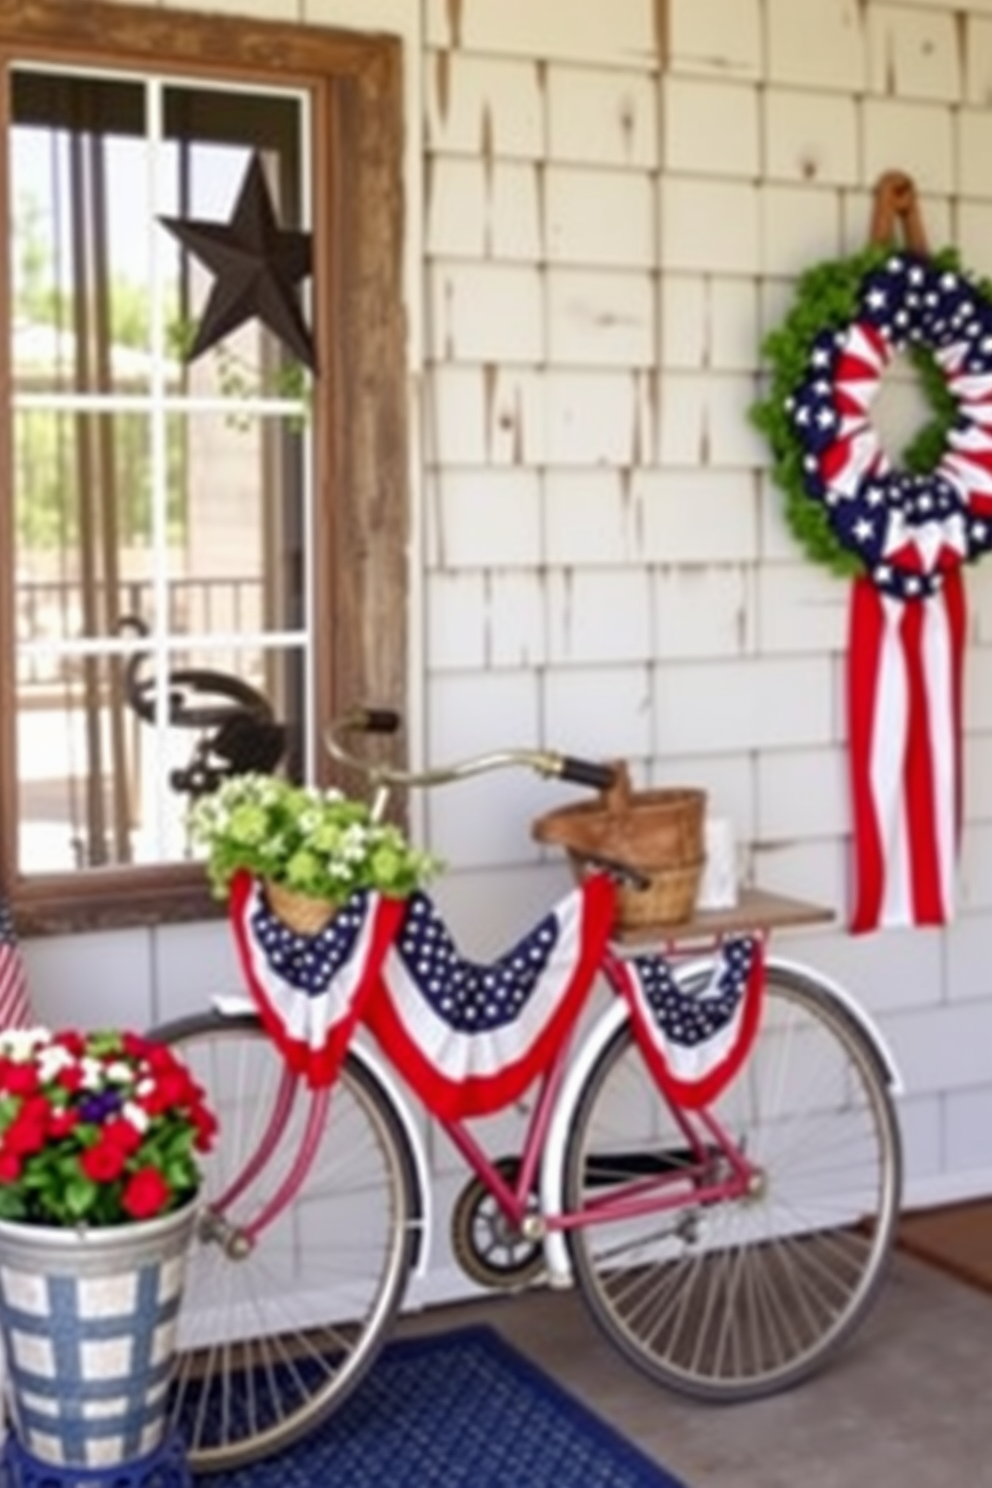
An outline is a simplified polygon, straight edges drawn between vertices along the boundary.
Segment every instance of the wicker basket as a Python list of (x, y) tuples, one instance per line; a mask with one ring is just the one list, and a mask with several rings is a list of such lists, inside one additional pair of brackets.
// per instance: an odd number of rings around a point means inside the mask
[(334, 902), (307, 895), (270, 880), (265, 881), (265, 894), (270, 910), (290, 929), (299, 934), (314, 935), (323, 930), (333, 917), (338, 907)]
[(699, 862), (677, 867), (652, 869), (647, 873), (648, 885), (642, 889), (624, 882), (619, 883), (617, 891), (618, 923), (621, 929), (630, 929), (674, 926), (690, 919), (695, 908), (705, 862)]
[(537, 819), (531, 829), (536, 840), (565, 848), (578, 878), (602, 861), (637, 868), (649, 881), (643, 889), (623, 882), (618, 886), (618, 922), (621, 928), (679, 924), (692, 916), (705, 863), (704, 836), (706, 792), (695, 788), (671, 788), (634, 792), (625, 763), (616, 761), (616, 782), (597, 799), (560, 808)]

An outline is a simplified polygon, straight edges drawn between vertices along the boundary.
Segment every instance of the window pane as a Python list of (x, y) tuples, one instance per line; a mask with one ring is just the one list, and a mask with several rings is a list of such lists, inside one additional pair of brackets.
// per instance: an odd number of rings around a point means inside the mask
[[(14, 413), (14, 505), (17, 552), (16, 591), (19, 642), (26, 647), (116, 635), (121, 616), (143, 608), (154, 570), (153, 544), (154, 532), (150, 419), (146, 413), (100, 413), (35, 404)], [(172, 527), (178, 526), (178, 510), (172, 510)]]
[(172, 861), (188, 855), (184, 819), (190, 796), (230, 770), (278, 767), (301, 773), (309, 672), (310, 563), (306, 552), (309, 375), (252, 309), (243, 323), (191, 360), (190, 336), (209, 307), (218, 275), (167, 230), (168, 220), (229, 226), (251, 162), (259, 163), (278, 226), (304, 230), (303, 109), (300, 96), (174, 85), (127, 77), (50, 74), (24, 67), (12, 74), (12, 420), (20, 871), (33, 873)]
[(134, 835), (138, 826), (132, 780), (128, 767), (137, 730), (121, 706), (121, 663), (109, 658), (79, 657), (56, 661), (35, 669), (29, 686), (22, 670), (18, 676), (20, 700), (18, 724), (20, 859), (23, 872), (63, 871), (135, 861)]
[[(19, 677), (21, 704), (18, 717), (20, 859), (23, 872), (38, 873), (176, 860), (189, 856), (184, 819), (191, 797), (228, 771), (285, 769), (299, 773), (301, 652), (298, 648), (222, 650), (202, 646), (157, 657), (154, 653), (66, 658)], [(158, 698), (169, 698), (168, 713), (159, 707)]]
[(284, 418), (195, 414), (169, 422), (170, 446), (182, 447), (182, 485), (178, 504), (182, 513), (177, 539), (170, 552), (170, 577), (176, 586), (185, 586), (185, 600), (175, 605), (169, 622), (174, 631), (299, 631), (305, 627), (303, 450), (300, 435)]
[(18, 71), (12, 77), (13, 126), (10, 132), (15, 384), (19, 391), (142, 391), (148, 388), (150, 365), (149, 285), (153, 222), (146, 124), (145, 90), (139, 83)]

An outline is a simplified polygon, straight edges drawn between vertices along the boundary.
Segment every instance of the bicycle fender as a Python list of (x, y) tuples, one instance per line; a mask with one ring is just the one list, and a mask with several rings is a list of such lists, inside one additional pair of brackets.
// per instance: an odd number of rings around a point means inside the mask
[[(540, 1177), (540, 1213), (546, 1218), (554, 1218), (564, 1212), (565, 1152), (578, 1100), (595, 1064), (606, 1046), (629, 1017), (627, 1004), (617, 997), (592, 1024), (571, 1061), (549, 1124)], [(770, 956), (767, 961), (767, 972), (780, 971), (804, 981), (839, 1003), (868, 1039), (892, 1093), (899, 1096), (905, 1088), (892, 1050), (874, 1019), (845, 986), (801, 963)], [(550, 1286), (565, 1287), (571, 1283), (572, 1268), (568, 1247), (562, 1230), (546, 1234), (543, 1242)], [(712, 958), (703, 957), (684, 962), (674, 969), (677, 982), (684, 985), (712, 970)]]
[(418, 1280), (426, 1276), (428, 1270), (432, 1214), (432, 1191), (429, 1165), (423, 1139), (407, 1099), (391, 1069), (379, 1054), (362, 1040), (352, 1040), (348, 1051), (380, 1086), (392, 1106), (406, 1138), (413, 1171), (415, 1211), (412, 1218), (416, 1241), (411, 1271)]
[(769, 970), (777, 969), (801, 979), (838, 1002), (861, 1029), (874, 1050), (881, 1070), (892, 1094), (897, 1097), (905, 1093), (905, 1085), (891, 1046), (874, 1018), (854, 995), (842, 984), (803, 963), (771, 956), (767, 962)]

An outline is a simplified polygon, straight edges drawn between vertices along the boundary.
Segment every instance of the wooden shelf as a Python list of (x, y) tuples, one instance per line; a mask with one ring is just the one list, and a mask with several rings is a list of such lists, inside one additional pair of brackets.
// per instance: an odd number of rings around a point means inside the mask
[(740, 891), (737, 904), (732, 908), (698, 911), (687, 921), (671, 926), (649, 926), (621, 931), (613, 938), (620, 947), (641, 946), (650, 943), (668, 945), (688, 943), (694, 941), (711, 941), (728, 934), (764, 931), (829, 923), (836, 918), (835, 912), (828, 907), (778, 894), (758, 888), (745, 888)]

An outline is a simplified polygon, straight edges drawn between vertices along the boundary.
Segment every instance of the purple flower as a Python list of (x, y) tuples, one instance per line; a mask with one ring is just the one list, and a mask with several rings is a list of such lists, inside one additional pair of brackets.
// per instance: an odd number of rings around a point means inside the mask
[(81, 1105), (79, 1109), (80, 1119), (85, 1122), (99, 1124), (103, 1123), (108, 1117), (116, 1114), (123, 1104), (121, 1096), (117, 1091), (108, 1090), (87, 1098)]

